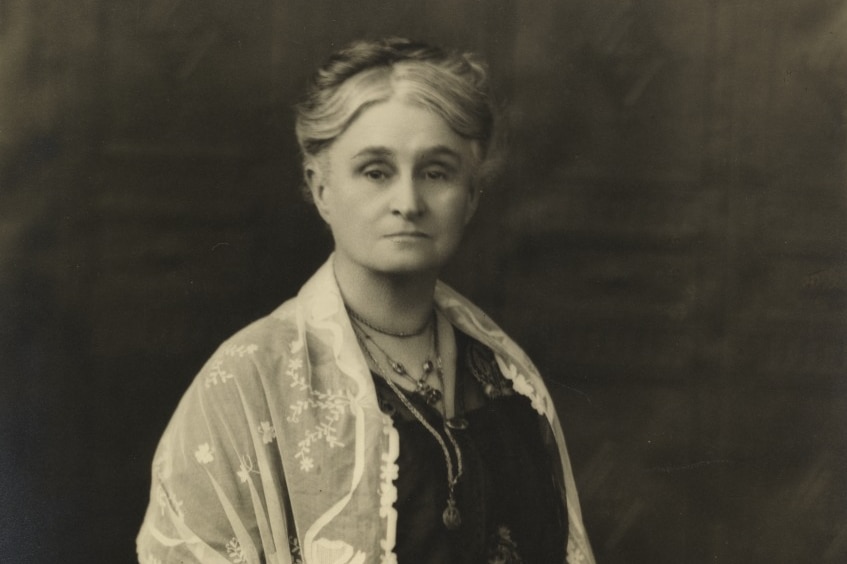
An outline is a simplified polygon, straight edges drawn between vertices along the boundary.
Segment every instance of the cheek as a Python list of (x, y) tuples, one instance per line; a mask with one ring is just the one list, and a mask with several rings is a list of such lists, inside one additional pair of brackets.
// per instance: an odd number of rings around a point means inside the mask
[(447, 204), (451, 210), (450, 215), (454, 220), (462, 223), (466, 223), (474, 213), (473, 201), (466, 189), (453, 193), (450, 200)]
[(470, 207), (467, 199), (457, 197), (446, 206), (443, 218), (443, 227), (459, 237), (462, 234), (472, 215), (472, 211)]
[(334, 218), (335, 228), (341, 232), (354, 234), (366, 231), (373, 223), (372, 215), (367, 205), (360, 201), (342, 198), (335, 200), (334, 213)]

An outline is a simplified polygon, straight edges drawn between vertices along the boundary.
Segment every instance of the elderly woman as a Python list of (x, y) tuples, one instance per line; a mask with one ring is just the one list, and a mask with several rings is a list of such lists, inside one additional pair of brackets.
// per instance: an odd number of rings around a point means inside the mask
[(298, 108), (297, 130), (310, 197), (335, 238), (335, 252), (294, 297), (223, 344), (190, 386), (162, 438), (154, 460), (150, 503), (137, 543), (140, 562), (372, 563), (594, 562), (582, 521), (563, 435), (551, 398), (531, 361), (484, 313), (437, 279), (454, 252), (480, 201), (480, 184), (490, 167), (495, 117), (484, 68), (474, 57), (402, 39), (356, 43), (334, 55), (316, 74), (304, 102)]

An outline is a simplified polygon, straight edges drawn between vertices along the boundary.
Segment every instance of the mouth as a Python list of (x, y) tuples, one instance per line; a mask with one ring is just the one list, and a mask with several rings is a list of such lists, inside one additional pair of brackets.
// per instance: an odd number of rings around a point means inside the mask
[(408, 239), (412, 238), (417, 239), (426, 238), (430, 237), (426, 233), (418, 231), (400, 231), (402, 232), (397, 232), (386, 235), (386, 238), (395, 239)]

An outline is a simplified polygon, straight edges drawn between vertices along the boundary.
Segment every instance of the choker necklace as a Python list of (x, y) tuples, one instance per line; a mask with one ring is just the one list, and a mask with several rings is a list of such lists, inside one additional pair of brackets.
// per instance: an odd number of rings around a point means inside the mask
[(351, 318), (372, 330), (385, 335), (397, 338), (410, 338), (423, 334), (429, 327), (433, 317), (429, 315), (422, 326), (410, 332), (400, 332), (388, 330), (375, 325), (367, 320), (360, 314), (354, 310), (345, 302), (345, 307)]
[[(397, 374), (410, 380), (415, 386), (415, 392), (423, 396), (427, 404), (434, 407), (441, 399), (443, 395), (440, 390), (432, 386), (426, 381), (431, 373), (435, 370), (435, 365), (431, 359), (427, 358), (422, 364), (420, 377), (416, 378), (411, 375), (403, 363), (395, 360), (389, 355), (385, 349), (360, 327), (357, 326), (357, 338), (360, 331), (362, 337), (369, 341), (382, 353), (392, 370)], [(437, 330), (433, 332), (433, 348), (435, 352), (436, 360), (439, 366), (438, 376), (441, 380), (441, 359), (438, 353)]]
[[(442, 519), (446, 528), (450, 530), (457, 530), (462, 523), (455, 496), (455, 487), (463, 473), (463, 462), (461, 449), (451, 431), (449, 426), (444, 425), (444, 432), (454, 449), (456, 458), (456, 468), (454, 472), (453, 462), (447, 445), (442, 437), (415, 407), (384, 370), (367, 345), (366, 336), (361, 328), (354, 324), (355, 333), (360, 346), (375, 367), (377, 372), (389, 386), (408, 410), (436, 440), (441, 448), (446, 463), (448, 491), (447, 505), (442, 514)], [(443, 365), (439, 352), (436, 320), (435, 324), (434, 343), (438, 377), (443, 380)], [(373, 343), (379, 348), (373, 340), (368, 338)]]

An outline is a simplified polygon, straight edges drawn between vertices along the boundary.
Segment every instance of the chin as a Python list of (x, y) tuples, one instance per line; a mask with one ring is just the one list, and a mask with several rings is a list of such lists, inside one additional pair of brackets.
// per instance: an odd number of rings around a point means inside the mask
[(438, 260), (431, 257), (424, 258), (410, 257), (403, 257), (377, 261), (372, 267), (373, 270), (386, 274), (408, 275), (415, 274), (423, 274), (440, 271), (444, 265), (444, 261)]

